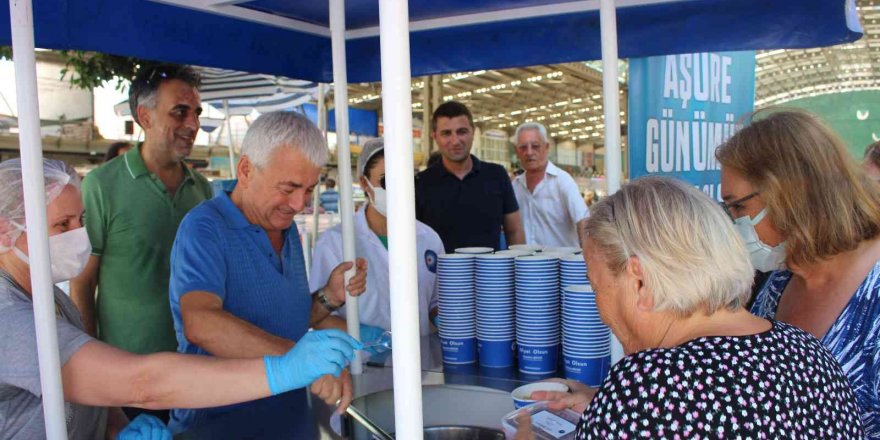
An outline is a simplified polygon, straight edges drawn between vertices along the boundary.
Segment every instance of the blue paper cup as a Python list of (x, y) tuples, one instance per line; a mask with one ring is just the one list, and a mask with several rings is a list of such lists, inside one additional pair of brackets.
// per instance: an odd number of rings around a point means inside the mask
[(515, 286), (512, 284), (508, 285), (486, 286), (477, 285), (475, 288), (476, 293), (481, 294), (493, 295), (500, 296), (513, 296), (515, 293)]
[(542, 336), (538, 337), (534, 336), (529, 336), (517, 334), (516, 336), (516, 340), (518, 344), (529, 346), (543, 346), (558, 345), (560, 342), (560, 338), (557, 334), (556, 336), (552, 335)]
[(438, 292), (441, 297), (446, 297), (450, 298), (457, 297), (467, 297), (472, 296), (475, 292), (474, 287), (446, 287), (442, 286), (438, 288)]
[(610, 355), (601, 357), (591, 358), (572, 357), (564, 355), (563, 357), (565, 378), (569, 379), (573, 379), (592, 387), (600, 387), (602, 383), (607, 375), (610, 367)]
[(563, 325), (562, 330), (562, 334), (569, 340), (573, 342), (578, 341), (597, 341), (610, 338), (610, 332), (607, 330), (582, 330), (572, 329)]
[(476, 322), (477, 327), (483, 330), (491, 331), (498, 330), (504, 330), (515, 327), (515, 322), (512, 314), (505, 319), (477, 317)]
[(582, 326), (584, 325), (597, 327), (604, 326), (604, 324), (598, 314), (586, 314), (574, 315), (567, 313), (563, 310), (561, 314), (562, 321), (573, 325)]
[(475, 283), (479, 285), (499, 285), (513, 284), (516, 275), (510, 271), (498, 271), (494, 271), (490, 273), (479, 273), (475, 274)]
[(507, 367), (513, 365), (514, 361), (514, 342), (513, 338), (498, 341), (494, 340), (486, 340), (478, 337), (477, 342), (479, 353), (479, 362), (481, 366), (492, 367)]
[(523, 291), (517, 290), (516, 295), (516, 299), (518, 303), (526, 304), (530, 302), (545, 302), (547, 301), (562, 302), (557, 290), (550, 290), (541, 292), (537, 291)]
[(477, 329), (476, 333), (479, 340), (480, 339), (493, 341), (514, 340), (515, 338), (515, 331), (511, 329), (495, 331), (489, 331)]
[(514, 245), (507, 246), (511, 250), (533, 252), (539, 252), (543, 250), (543, 246), (535, 244), (518, 244)]
[(518, 342), (518, 348), (517, 346), (519, 365), (520, 371), (535, 374), (545, 374), (552, 373), (556, 371), (558, 357), (558, 344), (550, 344), (542, 346), (534, 345), (528, 345)]
[(486, 324), (491, 323), (499, 325), (514, 325), (515, 312), (513, 307), (504, 307), (506, 308), (484, 309), (479, 309), (476, 318), (480, 321)]
[(561, 337), (561, 333), (558, 328), (554, 328), (550, 327), (546, 329), (525, 331), (520, 327), (516, 329), (516, 333), (519, 339), (539, 340), (548, 339), (558, 339)]
[(514, 323), (515, 313), (514, 308), (510, 307), (509, 308), (485, 309), (479, 309), (476, 318), (479, 322), (486, 324), (511, 325)]
[(511, 340), (515, 339), (515, 333), (513, 329), (494, 331), (481, 330), (477, 330), (478, 339), (493, 341), (502, 341), (507, 339)]
[(511, 307), (515, 305), (515, 300), (513, 295), (504, 295), (490, 296), (486, 295), (480, 296), (478, 295), (476, 299), (475, 304), (479, 307), (480, 305), (487, 306), (511, 306)]
[(494, 254), (499, 255), (509, 256), (514, 258), (522, 256), (529, 256), (534, 255), (535, 251), (511, 249), (506, 250), (498, 251)]
[(476, 362), (476, 337), (464, 338), (450, 338), (440, 335), (443, 360), (444, 363), (455, 364), (466, 364)]
[(456, 254), (461, 254), (474, 255), (474, 256), (482, 254), (491, 254), (495, 251), (493, 248), (485, 247), (464, 247), (460, 248), (456, 248), (455, 251)]

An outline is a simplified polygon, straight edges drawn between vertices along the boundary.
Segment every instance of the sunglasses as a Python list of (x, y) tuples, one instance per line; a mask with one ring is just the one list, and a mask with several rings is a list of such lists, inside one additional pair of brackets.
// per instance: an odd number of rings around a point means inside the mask
[(171, 68), (171, 69), (161, 66), (157, 66), (151, 69), (150, 75), (146, 78), (145, 82), (151, 86), (164, 80), (177, 75), (179, 69)]

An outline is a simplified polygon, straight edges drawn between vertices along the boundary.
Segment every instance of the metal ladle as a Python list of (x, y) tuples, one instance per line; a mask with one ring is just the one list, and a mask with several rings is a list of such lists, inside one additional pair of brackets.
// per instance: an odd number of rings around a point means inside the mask
[[(394, 437), (389, 434), (372, 421), (365, 415), (352, 405), (349, 405), (345, 412), (374, 435), (379, 440), (395, 440)], [(337, 401), (337, 407), (341, 401), (341, 400)]]

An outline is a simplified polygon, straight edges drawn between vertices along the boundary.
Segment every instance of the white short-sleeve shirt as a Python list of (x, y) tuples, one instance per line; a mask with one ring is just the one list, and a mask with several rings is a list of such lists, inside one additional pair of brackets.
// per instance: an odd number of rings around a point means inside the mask
[(573, 178), (566, 172), (548, 161), (544, 177), (531, 193), (528, 189), (525, 173), (516, 177), (513, 184), (514, 190), (520, 209), (527, 244), (539, 244), (545, 246), (559, 247), (580, 246), (579, 239), (576, 228), (577, 223), (590, 215), (588, 209)]
[[(389, 269), (388, 252), (377, 236), (367, 225), (364, 207), (355, 214), (355, 239), (356, 257), (366, 259), (368, 263), (366, 291), (359, 297), (358, 304), (361, 323), (391, 330)], [(429, 311), (438, 305), (438, 297), (436, 277), (437, 255), (443, 253), (443, 244), (438, 234), (428, 226), (416, 221), (419, 313), (420, 334), (425, 335), (430, 333)], [(332, 270), (343, 261), (341, 225), (337, 225), (320, 235), (315, 246), (309, 280), (310, 291), (314, 292), (326, 285)], [(334, 313), (341, 316), (346, 315), (344, 306)]]

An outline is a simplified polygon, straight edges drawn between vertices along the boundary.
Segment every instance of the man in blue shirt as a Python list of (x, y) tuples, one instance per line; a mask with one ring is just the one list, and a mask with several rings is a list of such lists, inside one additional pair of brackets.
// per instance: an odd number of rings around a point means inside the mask
[(481, 161), (470, 153), (474, 137), (473, 117), (467, 107), (457, 101), (450, 101), (438, 106), (432, 117), (432, 136), (438, 146), (442, 159), (419, 174), (416, 183), (416, 218), (436, 231), (443, 241), (446, 252), (454, 252), (456, 248), (477, 246), (499, 249), (502, 227), (509, 245), (525, 243), (525, 236), (516, 197), (506, 170), (499, 165)]
[[(358, 259), (356, 273), (344, 289), (344, 272), (352, 268), (352, 262), (344, 262), (333, 270), (326, 286), (314, 293), (309, 292), (300, 240), (293, 218), (305, 206), (318, 182), (319, 174), (329, 155), (322, 133), (303, 116), (290, 112), (275, 112), (262, 115), (250, 127), (242, 143), (242, 156), (238, 168), (238, 183), (230, 194), (225, 192), (191, 210), (179, 227), (171, 257), (170, 301), (180, 352), (235, 358), (259, 357), (286, 353), (312, 327), (341, 326), (342, 320), (329, 314), (344, 303), (346, 289), (354, 296), (363, 293), (366, 285), (366, 261)], [(351, 400), (351, 378), (346, 371), (339, 379), (326, 375), (312, 384), (311, 391), (330, 404), (341, 398), (343, 409)], [(172, 430), (182, 432), (230, 408), (213, 408), (206, 410), (172, 410)]]

